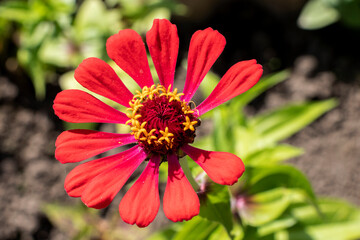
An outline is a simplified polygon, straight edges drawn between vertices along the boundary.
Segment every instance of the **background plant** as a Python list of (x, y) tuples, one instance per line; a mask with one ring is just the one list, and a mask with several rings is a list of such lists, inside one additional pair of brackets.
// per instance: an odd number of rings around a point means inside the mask
[[(71, 239), (89, 239), (93, 238), (108, 239), (143, 239), (153, 233), (149, 239), (319, 239), (359, 239), (359, 208), (339, 199), (320, 198), (315, 195), (308, 179), (302, 172), (284, 161), (302, 155), (303, 149), (284, 143), (284, 141), (338, 105), (335, 99), (320, 101), (289, 103), (282, 107), (253, 115), (248, 115), (245, 110), (248, 104), (267, 90), (288, 78), (289, 72), (283, 71), (275, 74), (266, 76), (250, 91), (204, 116), (203, 121), (220, 127), (214, 129), (195, 144), (208, 149), (235, 153), (243, 159), (246, 165), (246, 173), (235, 186), (228, 188), (214, 184), (194, 165), (184, 159), (181, 163), (189, 178), (192, 174), (198, 176), (190, 181), (202, 200), (201, 214), (188, 222), (164, 225), (162, 229), (154, 233), (152, 227), (141, 230), (123, 226), (116, 210), (113, 215), (111, 209), (102, 212), (86, 208), (82, 205), (68, 206), (61, 203), (50, 203), (44, 206), (43, 211), (54, 226), (62, 232), (66, 232)], [(73, 70), (85, 57), (94, 56), (109, 61), (105, 49), (105, 42), (108, 37), (123, 28), (132, 28), (143, 34), (150, 26), (154, 17), (170, 18), (173, 13), (181, 14), (186, 10), (182, 5), (172, 1), (85, 0), (80, 2), (73, 0), (32, 0), (26, 1), (10, 0), (0, 2), (0, 48), (3, 53), (6, 49), (4, 39), (10, 37), (16, 45), (16, 59), (27, 72), (34, 86), (38, 99), (43, 99), (46, 94), (46, 84), (59, 82), (61, 88), (65, 89), (78, 87), (73, 78)], [(359, 26), (358, 0), (333, 1), (325, 0), (313, 0), (307, 2), (299, 19), (299, 26), (305, 29), (319, 29), (336, 22), (355, 29)], [(209, 74), (201, 89), (207, 96), (219, 78), (214, 74)], [(166, 166), (162, 166), (161, 181), (166, 182)], [(134, 88), (122, 72), (118, 71), (119, 75), (128, 82), (128, 87)]]

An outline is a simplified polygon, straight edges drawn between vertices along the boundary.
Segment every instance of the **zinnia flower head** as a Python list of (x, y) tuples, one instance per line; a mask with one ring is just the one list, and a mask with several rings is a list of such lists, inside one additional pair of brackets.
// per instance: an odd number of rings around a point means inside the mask
[(150, 72), (145, 46), (139, 34), (130, 29), (122, 30), (108, 39), (106, 46), (109, 57), (124, 71), (137, 82), (141, 89), (133, 94), (128, 90), (112, 68), (105, 62), (96, 58), (85, 59), (75, 71), (75, 79), (87, 89), (127, 107), (125, 114), (81, 90), (64, 90), (57, 95), (53, 107), (57, 116), (64, 121), (77, 123), (92, 122), (126, 124), (130, 126), (131, 132), (127, 134), (110, 133), (91, 130), (73, 130), (65, 131), (57, 138), (55, 157), (62, 163), (79, 162), (114, 148), (133, 143), (138, 143), (127, 150), (117, 154), (86, 162), (74, 168), (67, 176), (65, 182), (65, 189), (70, 197), (79, 197), (88, 207), (99, 208), (107, 207), (135, 170), (146, 160), (148, 164), (140, 176), (123, 197), (119, 206), (120, 215), (125, 222), (143, 227), (151, 223), (156, 216), (160, 205), (158, 185), (159, 166), (163, 161), (168, 161), (168, 178), (163, 199), (163, 209), (166, 216), (173, 221), (188, 220), (197, 215), (200, 207), (199, 198), (185, 176), (178, 159), (186, 154), (200, 166), (214, 182), (225, 185), (233, 185), (244, 172), (244, 164), (240, 158), (231, 153), (207, 151), (191, 146), (196, 136), (196, 129), (200, 124), (200, 116), (206, 112), (244, 92), (256, 84), (262, 74), (262, 67), (253, 60), (239, 62), (229, 69), (209, 96), (198, 106), (193, 108), (189, 104), (201, 82), (224, 48), (226, 40), (219, 32), (209, 28), (195, 32), (190, 42), (186, 80), (183, 93), (178, 93), (177, 88), (173, 89), (173, 84), (179, 44), (176, 26), (164, 19), (156, 19), (146, 35), (147, 45), (158, 75), (159, 84), (155, 85)]

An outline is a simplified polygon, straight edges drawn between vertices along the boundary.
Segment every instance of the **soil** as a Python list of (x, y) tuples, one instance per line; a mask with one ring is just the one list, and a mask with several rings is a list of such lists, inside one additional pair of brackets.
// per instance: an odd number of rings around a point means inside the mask
[[(253, 112), (259, 112), (295, 101), (314, 100), (336, 98), (339, 102), (338, 107), (326, 114), (308, 127), (290, 138), (286, 142), (305, 149), (305, 154), (290, 161), (309, 177), (315, 190), (319, 195), (340, 197), (360, 206), (360, 174), (358, 170), (360, 155), (360, 64), (358, 60), (360, 36), (359, 30), (349, 29), (339, 23), (317, 31), (304, 31), (295, 26), (301, 3), (297, 9), (284, 7), (281, 11), (255, 1), (227, 1), (220, 5), (218, 1), (210, 1), (215, 3), (207, 8), (206, 14), (183, 17), (175, 17), (171, 20), (177, 25), (181, 41), (180, 57), (186, 57), (187, 43), (194, 31), (210, 26), (222, 33), (227, 38), (227, 44), (224, 52), (212, 69), (221, 75), (233, 64), (240, 60), (255, 58), (264, 66), (265, 74), (287, 68), (291, 68), (291, 75), (289, 79), (263, 94), (249, 106)], [(36, 101), (30, 81), (25, 73), (18, 67), (9, 69), (6, 65), (6, 58), (1, 56), (0, 63), (0, 239), (67, 239), (65, 233), (59, 233), (42, 212), (41, 207), (48, 202), (60, 202), (64, 204), (74, 204), (78, 201), (68, 197), (63, 188), (63, 183), (69, 168), (54, 160), (54, 143), (57, 136), (63, 129), (61, 122), (53, 114), (51, 106), (56, 93), (61, 91), (57, 83), (48, 83), (46, 100)], [(8, 51), (9, 57), (15, 57), (14, 51)]]

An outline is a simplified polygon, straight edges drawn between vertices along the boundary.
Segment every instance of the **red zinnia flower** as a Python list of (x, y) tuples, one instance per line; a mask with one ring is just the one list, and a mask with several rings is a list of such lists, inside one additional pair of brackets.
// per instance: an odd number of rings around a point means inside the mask
[(190, 146), (195, 137), (195, 128), (200, 124), (199, 117), (206, 112), (251, 88), (259, 79), (262, 74), (262, 67), (253, 60), (239, 62), (229, 69), (209, 96), (195, 109), (190, 109), (189, 102), (205, 76), (222, 51), (225, 45), (225, 39), (219, 32), (209, 28), (197, 32), (192, 36), (188, 57), (187, 75), (183, 93), (177, 93), (177, 89), (172, 89), (177, 58), (179, 41), (176, 26), (165, 20), (157, 20), (146, 36), (148, 48), (158, 74), (160, 85), (155, 86), (150, 71), (145, 47), (139, 34), (130, 29), (122, 30), (108, 39), (106, 46), (108, 55), (123, 70), (135, 80), (142, 89), (134, 95), (128, 90), (111, 67), (102, 60), (95, 58), (85, 59), (75, 71), (75, 78), (83, 86), (93, 92), (110, 99), (128, 108), (126, 114), (112, 108), (86, 92), (79, 90), (66, 90), (59, 93), (54, 101), (55, 114), (62, 120), (75, 123), (94, 122), (128, 124), (131, 128), (131, 134), (118, 134), (87, 130), (71, 130), (63, 132), (57, 139), (55, 157), (62, 163), (79, 162), (109, 150), (123, 145), (137, 142), (137, 145), (123, 152), (84, 163), (74, 168), (66, 177), (65, 188), (70, 197), (79, 197), (88, 207), (103, 208), (109, 205), (115, 196), (138, 166), (147, 159), (148, 161), (146, 168), (121, 201), (119, 208), (120, 215), (125, 222), (143, 227), (151, 223), (157, 214), (160, 204), (158, 185), (159, 164), (164, 161), (168, 161), (168, 179), (163, 200), (163, 208), (166, 216), (173, 221), (189, 220), (199, 213), (199, 198), (186, 178), (179, 162), (179, 156), (188, 155), (201, 167), (214, 182), (225, 185), (233, 185), (244, 172), (244, 164), (240, 158), (230, 153), (206, 151)]

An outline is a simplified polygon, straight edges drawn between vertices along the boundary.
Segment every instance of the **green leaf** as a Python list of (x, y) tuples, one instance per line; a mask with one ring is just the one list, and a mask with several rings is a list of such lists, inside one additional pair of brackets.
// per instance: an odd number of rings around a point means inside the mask
[(324, 239), (331, 240), (335, 240), (356, 239), (360, 238), (360, 210), (346, 202), (338, 200), (322, 199), (317, 202), (322, 216), (319, 216), (314, 208), (308, 205), (304, 205), (299, 207), (295, 207), (292, 211), (292, 216), (298, 220), (301, 223), (289, 229), (278, 232), (275, 236), (275, 239), (279, 239), (284, 240), (284, 239), (295, 240), (309, 239), (320, 240)]
[(327, 26), (338, 21), (340, 17), (339, 13), (336, 9), (325, 3), (321, 0), (312, 0), (307, 2), (305, 6), (303, 8), (298, 19), (298, 26), (303, 29), (312, 30), (322, 28)]
[[(232, 136), (233, 131), (230, 131), (230, 127), (228, 123), (229, 113), (230, 112), (225, 109), (220, 109), (222, 108), (213, 110), (213, 117), (214, 125), (220, 127), (215, 127), (213, 131), (213, 140), (215, 148), (215, 151), (219, 151), (232, 152), (234, 147), (233, 134)], [(226, 127), (229, 126), (229, 128)]]
[(0, 5), (0, 18), (1, 18), (22, 23), (26, 21), (35, 17), (35, 14), (29, 10), (28, 3), (23, 1), (17, 1), (11, 0), (13, 1), (7, 0), (9, 1), (2, 2)]
[(342, 200), (330, 199), (319, 199), (318, 204), (321, 214), (322, 215), (318, 215), (317, 212), (311, 205), (305, 204), (292, 208), (291, 212), (294, 217), (303, 225), (313, 225), (327, 223), (331, 223), (342, 222), (352, 220), (357, 220), (360, 216), (360, 210), (354, 206), (351, 205), (347, 202)]
[(100, 0), (85, 0), (81, 5), (76, 15), (74, 22), (74, 27), (77, 35), (83, 39), (98, 38), (107, 34), (113, 34), (117, 32), (122, 26), (120, 24), (120, 12), (118, 11), (108, 10), (105, 3)]
[(172, 228), (168, 228), (160, 231), (158, 231), (153, 234), (148, 238), (145, 239), (147, 240), (166, 240), (171, 239), (175, 236), (176, 232), (176, 230)]
[(258, 83), (250, 89), (247, 91), (243, 93), (231, 101), (231, 107), (234, 111), (238, 111), (257, 97), (264, 92), (272, 87), (285, 80), (289, 77), (290, 73), (290, 71), (288, 70), (284, 70), (279, 72), (262, 77)]
[(227, 232), (222, 225), (218, 225), (218, 226), (211, 234), (208, 239), (209, 240), (220, 240), (218, 239), (225, 240), (230, 240), (230, 238)]
[(36, 97), (38, 100), (42, 100), (45, 98), (46, 90), (46, 76), (45, 67), (39, 60), (32, 50), (24, 49), (19, 49), (17, 56), (20, 63), (28, 72), (32, 81), (34, 88)]
[(340, 13), (341, 17), (340, 18), (341, 22), (345, 24), (350, 27), (356, 28), (360, 28), (360, 0), (350, 0), (346, 1), (338, 1), (336, 8)]
[(200, 216), (205, 218), (211, 221), (215, 221), (221, 223), (225, 228), (230, 235), (230, 233), (233, 227), (232, 215), (230, 203), (230, 195), (228, 187), (214, 183), (211, 183), (207, 188), (204, 194), (199, 196), (201, 202), (200, 209)]
[[(293, 202), (297, 202), (306, 198), (301, 190), (293, 189), (288, 189), (279, 187), (256, 194), (245, 198), (245, 204), (238, 208), (238, 212), (244, 222), (249, 225), (257, 227), (266, 224), (268, 224), (281, 216), (288, 208)], [(269, 229), (262, 231), (269, 231)]]
[(295, 225), (297, 222), (295, 218), (291, 216), (287, 215), (288, 216), (285, 216), (270, 222), (264, 225), (258, 227), (257, 232), (260, 237), (275, 233), (280, 231), (291, 227)]
[(176, 234), (175, 235), (172, 240), (197, 239), (195, 240), (208, 240), (211, 235), (219, 226), (219, 224), (215, 222), (209, 221), (205, 219), (198, 216), (196, 216), (191, 220), (187, 222), (183, 225), (183, 228)]
[(72, 65), (71, 56), (70, 52), (68, 50), (70, 43), (64, 38), (51, 38), (53, 39), (49, 39), (45, 40), (39, 49), (38, 56), (41, 61), (45, 63), (54, 65), (60, 67), (69, 67)]
[(254, 129), (248, 126), (236, 126), (231, 130), (233, 130), (234, 138), (233, 143), (231, 143), (235, 145), (235, 150), (234, 154), (235, 154), (245, 159), (251, 154), (267, 147), (262, 140), (261, 135)]
[(269, 144), (269, 145), (285, 139), (289, 137), (303, 128), (328, 111), (334, 108), (337, 104), (336, 100), (331, 99), (329, 100), (290, 105), (283, 107), (255, 117), (251, 119), (249, 125), (258, 132), (261, 136), (261, 141), (263, 141), (265, 145)]
[(250, 194), (254, 194), (269, 190), (269, 189), (281, 187), (287, 188), (300, 189), (304, 191), (312, 200), (315, 200), (315, 195), (312, 189), (311, 185), (309, 181), (303, 173), (294, 167), (289, 165), (272, 165), (274, 166), (254, 167), (247, 167), (246, 174), (248, 180), (245, 187), (248, 190)]
[(258, 151), (254, 152), (245, 158), (244, 159), (245, 164), (248, 166), (254, 166), (267, 165), (276, 164), (282, 161), (301, 155), (304, 151), (302, 149), (285, 144), (280, 144), (282, 145), (278, 145), (258, 150)]
[(209, 96), (220, 80), (220, 77), (213, 72), (211, 71), (209, 71), (206, 75), (200, 86), (199, 86), (204, 96)]
[(91, 224), (100, 221), (100, 217), (96, 214), (96, 210), (84, 207), (83, 205), (69, 206), (65, 206), (57, 204), (47, 204), (43, 207), (43, 211), (52, 223), (55, 226), (62, 231), (67, 233), (67, 235), (73, 237), (72, 239), (87, 239), (96, 231), (95, 225)]

